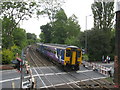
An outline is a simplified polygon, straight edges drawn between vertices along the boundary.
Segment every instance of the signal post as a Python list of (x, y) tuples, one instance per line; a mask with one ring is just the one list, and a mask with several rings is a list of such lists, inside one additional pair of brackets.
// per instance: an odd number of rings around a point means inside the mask
[(120, 88), (120, 0), (118, 0), (116, 3), (117, 8), (116, 6), (117, 10), (116, 8), (116, 38), (115, 36), (116, 41), (115, 46), (116, 50), (116, 54), (114, 62), (114, 77), (115, 87)]

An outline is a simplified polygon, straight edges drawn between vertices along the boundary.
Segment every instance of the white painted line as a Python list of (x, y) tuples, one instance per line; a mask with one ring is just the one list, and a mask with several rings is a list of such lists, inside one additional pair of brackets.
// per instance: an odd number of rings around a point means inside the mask
[[(67, 83), (56, 84), (53, 86), (58, 86), (68, 84), (77, 83), (83, 81), (95, 80), (100, 79), (107, 78), (105, 77), (100, 77), (98, 78), (88, 79), (77, 81), (75, 81)], [(52, 85), (48, 85), (50, 86), (45, 86), (48, 87), (52, 87)], [(42, 88), (46, 88), (44, 87), (39, 87)], [(80, 88), (80, 87), (79, 86), (79, 88)]]
[(62, 83), (60, 84), (53, 85), (56, 86), (65, 85), (67, 83)]
[(80, 81), (85, 81), (94, 80), (106, 78), (107, 77), (98, 77), (100, 78), (95, 78), (82, 80)]
[(49, 73), (47, 74), (43, 74), (46, 75), (56, 75), (53, 73)]
[(94, 71), (92, 70), (86, 70), (82, 71), (75, 71), (78, 73), (89, 72)]
[(33, 68), (38, 76), (39, 78), (42, 82), (45, 87), (46, 87), (46, 85), (40, 76), (36, 70), (37, 69), (34, 69), (34, 66)]
[(17, 78), (9, 79), (0, 81), (0, 83), (6, 82), (14, 80), (17, 80), (21, 78), (19, 77)]
[[(68, 74), (65, 72), (62, 72), (58, 73), (53, 73), (43, 74), (39, 74), (37, 73), (36, 75), (32, 75), (36, 77), (37, 75), (40, 79), (41, 77), (40, 76), (49, 75), (53, 75), (57, 74), (55, 75), (64, 74)], [(5, 80), (0, 81), (0, 83), (6, 82), (14, 80), (16, 80), (20, 79), (20, 77), (16, 77), (18, 78), (14, 78)], [(86, 70), (84, 71), (77, 71), (77, 73), (84, 72), (89, 72), (94, 70)], [(28, 78), (30, 76), (26, 76), (23, 78)], [(34, 68), (33, 68), (34, 70), (36, 69)], [(36, 70), (35, 72), (37, 72)]]
[(57, 75), (60, 74), (68, 74), (66, 72), (62, 72), (60, 73), (56, 73)]

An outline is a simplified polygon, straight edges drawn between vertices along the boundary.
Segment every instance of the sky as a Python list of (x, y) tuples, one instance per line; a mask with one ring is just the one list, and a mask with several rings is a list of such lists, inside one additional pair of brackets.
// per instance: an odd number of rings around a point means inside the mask
[[(67, 16), (68, 17), (72, 16), (74, 14), (78, 19), (80, 27), (81, 27), (81, 31), (84, 31), (86, 27), (86, 15), (87, 17), (87, 29), (91, 29), (93, 26), (93, 17), (91, 8), (91, 4), (94, 3), (94, 0), (65, 0), (66, 3), (61, 7), (64, 9), (64, 10)], [(20, 27), (26, 30), (26, 32), (35, 33), (37, 36), (38, 38), (41, 31), (40, 28), (40, 26), (47, 24), (49, 21), (50, 20), (46, 17), (41, 16), (39, 19), (39, 20), (36, 18), (30, 18), (29, 20), (25, 20), (20, 23)]]

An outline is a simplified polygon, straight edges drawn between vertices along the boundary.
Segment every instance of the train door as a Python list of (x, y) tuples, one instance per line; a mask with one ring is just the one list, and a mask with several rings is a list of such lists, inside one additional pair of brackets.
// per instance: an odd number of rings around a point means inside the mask
[(61, 50), (59, 49), (57, 49), (57, 53), (58, 61), (61, 62)]
[(71, 64), (74, 65), (75, 65), (77, 60), (76, 61), (77, 57), (76, 59), (77, 55), (77, 54), (75, 50), (72, 51), (71, 60)]
[(59, 59), (61, 63), (61, 56), (62, 50), (60, 50)]

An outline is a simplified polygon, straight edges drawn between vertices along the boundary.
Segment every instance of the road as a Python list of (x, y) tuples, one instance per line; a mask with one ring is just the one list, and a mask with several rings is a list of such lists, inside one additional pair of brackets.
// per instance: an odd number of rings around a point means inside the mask
[[(71, 72), (67, 73), (54, 66), (50, 66), (49, 68), (45, 67), (34, 68), (36, 67), (31, 68), (34, 78), (35, 77), (37, 84), (37, 88), (49, 86), (49, 87), (53, 85), (61, 85), (65, 83), (70, 83), (80, 81), (86, 81), (84, 80), (94, 79), (105, 78), (105, 76), (96, 72), (92, 71), (94, 70), (89, 70), (85, 68), (82, 66), (80, 66), (80, 70), (76, 72)], [(8, 70), (6, 71), (0, 71), (0, 73), (2, 76), (2, 80), (0, 80), (0, 84), (2, 87), (3, 88), (11, 88), (13, 83), (15, 88), (19, 88), (20, 86), (20, 73), (15, 70)], [(25, 76), (24, 80), (29, 77), (25, 74), (24, 74)], [(37, 70), (37, 74), (36, 72)]]

